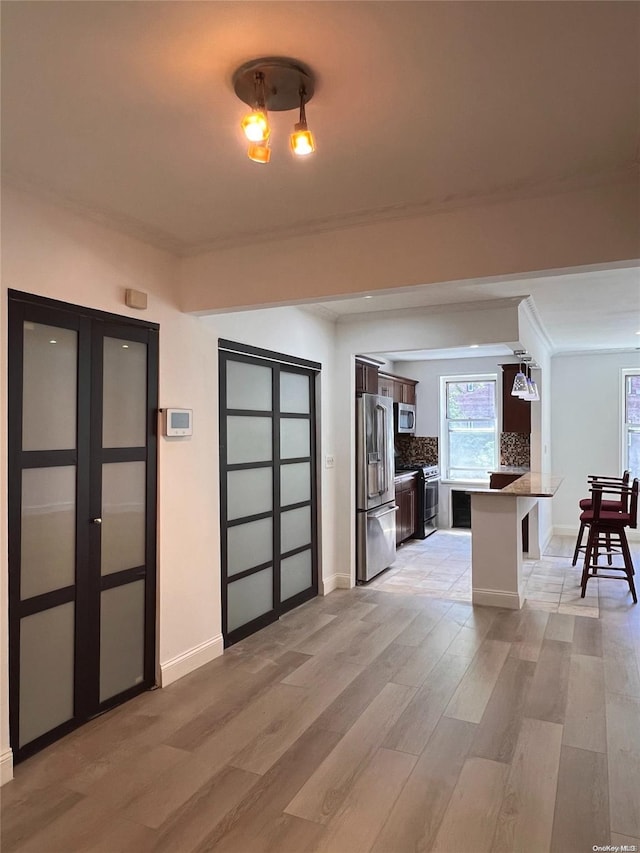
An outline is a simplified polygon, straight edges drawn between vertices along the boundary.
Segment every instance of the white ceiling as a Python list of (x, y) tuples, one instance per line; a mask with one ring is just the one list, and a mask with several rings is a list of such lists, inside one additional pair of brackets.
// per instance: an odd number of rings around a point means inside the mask
[[(515, 296), (532, 297), (532, 302), (555, 353), (631, 349), (640, 348), (640, 279), (640, 266), (615, 269), (584, 271), (576, 273), (491, 281), (475, 280), (437, 284), (379, 295), (318, 303), (311, 309), (339, 322), (351, 316), (373, 312), (482, 301)], [(457, 355), (435, 355), (431, 352), (421, 354), (423, 358), (446, 357), (464, 357), (464, 351)], [(390, 360), (406, 360), (406, 355), (394, 353)], [(466, 353), (487, 355), (500, 354), (475, 350)]]
[[(531, 192), (561, 180), (589, 180), (629, 168), (637, 155), (638, 3), (617, 2), (190, 2), (4, 2), (2, 10), (2, 167), (13, 182), (58, 195), (84, 210), (94, 210), (136, 235), (183, 254), (267, 235), (274, 236), (368, 219), (399, 209), (410, 214), (441, 203), (463, 204), (500, 193)], [(268, 167), (248, 161), (238, 124), (246, 107), (234, 96), (230, 77), (239, 63), (266, 54), (300, 58), (317, 72), (318, 85), (307, 116), (319, 143), (315, 157), (295, 162), (286, 145), (295, 113), (273, 114), (273, 156)]]
[[(604, 181), (636, 163), (638, 131), (638, 65), (639, 3), (618, 2), (206, 2), (82, 2), (3, 2), (2, 7), (2, 161), (4, 180), (62, 201), (152, 243), (181, 254), (373, 220), (398, 210), (409, 216), (443, 203), (469, 204), (505, 194), (536, 193), (561, 183)], [(530, 294), (557, 351), (633, 347), (640, 343), (638, 268), (514, 281), (451, 283), (323, 305), (330, 315)], [(272, 162), (264, 167), (248, 161), (238, 124), (246, 107), (233, 94), (230, 76), (239, 64), (262, 54), (301, 58), (317, 72), (318, 84), (306, 114), (319, 143), (316, 156), (296, 162), (286, 147), (294, 113), (273, 114)]]

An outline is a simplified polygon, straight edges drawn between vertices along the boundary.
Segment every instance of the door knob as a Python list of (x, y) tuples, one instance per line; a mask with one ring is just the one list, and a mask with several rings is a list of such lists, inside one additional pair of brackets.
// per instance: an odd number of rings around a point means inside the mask
[(102, 523), (102, 518), (99, 517), (91, 519), (91, 523), (95, 524), (96, 525), (101, 525)]

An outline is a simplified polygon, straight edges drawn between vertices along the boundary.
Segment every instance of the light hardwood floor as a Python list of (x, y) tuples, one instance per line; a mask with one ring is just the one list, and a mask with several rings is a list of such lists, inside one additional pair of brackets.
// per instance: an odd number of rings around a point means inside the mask
[(223, 853), (387, 853), (513, 851), (584, 853), (596, 845), (640, 843), (640, 607), (633, 607), (626, 583), (602, 580), (587, 611), (561, 611), (562, 589), (573, 596), (577, 581), (564, 554), (572, 543), (556, 543), (538, 580), (559, 587), (560, 598), (516, 611), (474, 607), (458, 595), (469, 554), (469, 537), (441, 532), (424, 543), (412, 543), (408, 551), (412, 582), (424, 571), (422, 593), (389, 582), (400, 573), (392, 569), (371, 585), (315, 599), (170, 687), (150, 692), (101, 717), (16, 768), (16, 779), (2, 790), (2, 851), (122, 853), (216, 851)]

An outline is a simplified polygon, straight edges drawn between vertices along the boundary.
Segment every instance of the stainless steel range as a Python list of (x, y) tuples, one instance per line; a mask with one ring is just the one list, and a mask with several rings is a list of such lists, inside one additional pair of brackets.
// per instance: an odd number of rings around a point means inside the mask
[(418, 491), (417, 512), (418, 519), (414, 538), (425, 539), (438, 529), (439, 484), (440, 478), (438, 465), (396, 465), (396, 471), (415, 471), (419, 474), (417, 487)]

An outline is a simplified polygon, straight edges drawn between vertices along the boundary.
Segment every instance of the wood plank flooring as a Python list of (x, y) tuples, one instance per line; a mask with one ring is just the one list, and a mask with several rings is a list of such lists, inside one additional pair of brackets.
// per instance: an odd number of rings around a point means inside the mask
[[(382, 588), (388, 581), (315, 599), (170, 687), (145, 694), (95, 720), (16, 768), (16, 779), (2, 789), (2, 853), (390, 853), (507, 851), (581, 853), (597, 845), (640, 845), (640, 607), (633, 606), (625, 584), (601, 582), (597, 591), (598, 613), (549, 602), (517, 612), (471, 606), (454, 591), (433, 591), (450, 563), (458, 580), (468, 553), (468, 537), (439, 533), (433, 539), (411, 545), (411, 577), (438, 565), (438, 573), (422, 591)], [(571, 596), (570, 543), (566, 543), (567, 557), (550, 558), (539, 574)]]

